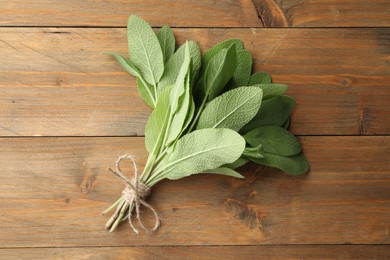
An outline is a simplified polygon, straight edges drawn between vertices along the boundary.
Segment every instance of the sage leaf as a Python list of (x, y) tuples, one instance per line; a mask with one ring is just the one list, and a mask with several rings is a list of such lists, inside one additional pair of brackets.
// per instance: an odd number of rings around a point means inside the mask
[(143, 81), (139, 78), (137, 78), (137, 85), (138, 91), (140, 95), (146, 104), (153, 109), (154, 107), (155, 109), (155, 102), (150, 95), (151, 95), (152, 91), (153, 91), (152, 86), (151, 86), (147, 83)]
[(237, 57), (237, 62), (235, 71), (231, 79), (228, 84), (228, 89), (231, 89), (242, 86), (247, 86), (249, 82), (251, 76), (252, 66), (252, 62), (253, 64), (251, 53), (245, 50), (241, 50), (236, 53)]
[(130, 55), (130, 59), (140, 71), (142, 76), (150, 85), (155, 86), (160, 79), (164, 71), (163, 55), (160, 44), (157, 37), (151, 27), (142, 19), (137, 16), (130, 16), (128, 23), (128, 44)]
[(170, 99), (170, 93), (172, 86), (171, 86), (164, 89), (160, 96), (155, 108), (151, 114), (145, 128), (145, 146), (148, 152), (151, 153), (153, 152), (157, 153), (156, 149), (161, 150), (155, 147), (163, 148), (164, 146), (163, 141), (165, 137), (167, 127), (169, 118), (171, 114)]
[(220, 167), (218, 168), (204, 171), (203, 173), (207, 173), (218, 174), (229, 176), (237, 178), (245, 178), (241, 174), (230, 168), (226, 167)]
[(256, 84), (258, 85), (253, 85), (260, 88), (263, 90), (263, 100), (269, 99), (274, 97), (280, 95), (284, 94), (287, 90), (288, 88), (288, 86), (284, 84)]
[(238, 158), (235, 162), (223, 165), (223, 167), (226, 167), (232, 169), (236, 169), (244, 165), (249, 162), (249, 159), (246, 158), (241, 156), (242, 157)]
[(289, 116), (292, 110), (296, 103), (294, 99), (290, 97), (286, 96), (277, 96), (270, 99), (263, 101), (261, 107), (259, 111), (251, 121), (240, 130), (240, 133), (245, 133), (252, 129), (260, 126), (269, 125), (279, 126), (283, 125)]
[(303, 174), (307, 172), (309, 169), (309, 164), (305, 157), (302, 153), (297, 155), (291, 156), (283, 156), (274, 154), (264, 153), (264, 158), (250, 158), (250, 160), (259, 164), (260, 164), (277, 168), (283, 171), (288, 174), (295, 175)]
[(158, 40), (160, 44), (162, 51), (164, 64), (171, 57), (175, 50), (175, 38), (172, 30), (169, 26), (165, 25), (158, 31), (157, 36)]
[(234, 45), (233, 45), (228, 48), (223, 49), (214, 56), (210, 61), (206, 69), (204, 77), (204, 87), (205, 97), (208, 101), (213, 99), (221, 93), (223, 89), (226, 84), (231, 78), (235, 70), (236, 62), (236, 53)]
[(263, 126), (252, 129), (243, 136), (247, 143), (254, 146), (262, 145), (262, 150), (268, 153), (276, 154), (286, 156), (290, 156), (295, 155), (301, 152), (301, 146), (298, 140), (295, 136), (285, 129), (281, 127), (275, 126)]
[(268, 73), (264, 72), (257, 72), (251, 76), (249, 81), (249, 85), (262, 84), (271, 84), (272, 82), (271, 76)]
[(184, 60), (185, 52), (185, 48), (186, 44), (187, 44), (189, 49), (192, 63), (191, 70), (191, 78), (193, 79), (198, 74), (200, 67), (201, 61), (199, 48), (196, 43), (192, 41), (188, 41), (187, 43), (183, 45), (178, 48), (176, 52), (172, 55), (165, 65), (165, 70), (163, 76), (158, 84), (161, 89), (165, 87), (173, 84), (176, 80)]
[(264, 150), (263, 152), (262, 145), (260, 144), (255, 147), (246, 147), (243, 153), (243, 156), (253, 158), (261, 158), (265, 157), (263, 156)]
[(137, 77), (137, 82), (138, 90), (141, 96), (146, 103), (152, 108), (154, 108), (156, 103), (156, 98), (154, 94), (152, 86), (151, 86), (147, 83), (146, 83), (137, 67), (129, 60), (128, 60), (119, 54), (111, 52), (107, 52), (104, 54), (108, 54), (114, 57), (117, 61), (122, 67), (125, 71), (134, 76)]
[(232, 130), (220, 128), (222, 129), (207, 129), (197, 130), (185, 135), (177, 141), (174, 150), (163, 159), (161, 163), (162, 167), (159, 171), (163, 172), (163, 177), (174, 180), (175, 179), (179, 179), (194, 174), (203, 172), (207, 170), (217, 168), (225, 164), (234, 162), (240, 157), (245, 147), (245, 141), (239, 134)]
[[(168, 145), (177, 139), (183, 131), (184, 126), (186, 123), (189, 111), (192, 104), (192, 98), (190, 94), (190, 78), (187, 72), (184, 85), (184, 94), (175, 102), (179, 105), (176, 109), (171, 98), (171, 104), (173, 115), (172, 123), (169, 126), (169, 130), (167, 133), (167, 139), (166, 144)], [(184, 62), (182, 66), (187, 66), (187, 71), (189, 67), (189, 62), (187, 65)], [(181, 79), (178, 79), (178, 84), (182, 84)]]
[(219, 96), (208, 103), (206, 105), (202, 113), (199, 118), (197, 129), (210, 128), (228, 128), (237, 131), (249, 122), (257, 113), (260, 107), (262, 98), (262, 89), (255, 87), (240, 87), (229, 91)]
[(211, 48), (202, 56), (201, 60), (201, 74), (203, 75), (211, 59), (218, 53), (223, 49), (231, 47), (231, 45), (235, 45), (235, 47), (236, 51), (240, 51), (244, 49), (244, 47), (243, 42), (239, 39), (229, 39), (224, 41), (223, 41), (215, 45)]

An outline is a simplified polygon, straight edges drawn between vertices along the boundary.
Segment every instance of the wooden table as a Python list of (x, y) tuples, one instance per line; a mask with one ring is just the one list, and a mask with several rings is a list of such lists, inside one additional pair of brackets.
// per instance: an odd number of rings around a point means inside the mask
[[(0, 6), (0, 259), (176, 259), (326, 258), (371, 258), (384, 259), (390, 257), (390, 3), (386, 0), (323, 1), (309, 0), (227, 0), (215, 1), (67, 0), (2, 0)], [(143, 133), (150, 111), (138, 96), (135, 82), (110, 57), (100, 54), (106, 50), (126, 54), (126, 22), (130, 14), (140, 15), (155, 27), (170, 23), (178, 40), (193, 39), (199, 43), (203, 50), (226, 38), (241, 38), (254, 57), (254, 68), (272, 73), (275, 82), (289, 84), (288, 94), (297, 99), (297, 106), (293, 113), (291, 131), (299, 136), (311, 166), (310, 174), (297, 177), (288, 176), (277, 170), (249, 165), (241, 169), (247, 179), (239, 180), (221, 176), (195, 176), (177, 181), (165, 181), (155, 187), (148, 201), (163, 214), (163, 225), (157, 234), (136, 236), (125, 223), (113, 234), (104, 229), (105, 218), (99, 213), (116, 199), (123, 185), (106, 170), (120, 154), (129, 153), (135, 155), (141, 167), (146, 161)], [(152, 221), (152, 215), (145, 214), (146, 219)]]

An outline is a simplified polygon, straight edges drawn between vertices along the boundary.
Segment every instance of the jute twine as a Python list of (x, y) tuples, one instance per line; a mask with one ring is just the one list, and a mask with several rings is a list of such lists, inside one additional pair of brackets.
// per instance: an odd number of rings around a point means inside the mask
[[(122, 197), (129, 205), (128, 213), (126, 217), (128, 220), (131, 227), (135, 233), (139, 233), (138, 229), (134, 225), (132, 219), (132, 213), (135, 208), (136, 218), (140, 226), (147, 232), (152, 233), (158, 229), (161, 222), (160, 217), (157, 211), (149, 204), (144, 200), (150, 192), (150, 188), (139, 180), (137, 165), (135, 159), (130, 155), (122, 155), (117, 159), (116, 164), (116, 170), (108, 169), (125, 183), (125, 187), (122, 192)], [(140, 215), (140, 206), (143, 205), (148, 208), (152, 211), (155, 217), (155, 224), (152, 229), (148, 229), (144, 224)], [(120, 166), (121, 161), (126, 159), (131, 159), (133, 166), (134, 170), (134, 174), (133, 178), (129, 179), (122, 173)]]

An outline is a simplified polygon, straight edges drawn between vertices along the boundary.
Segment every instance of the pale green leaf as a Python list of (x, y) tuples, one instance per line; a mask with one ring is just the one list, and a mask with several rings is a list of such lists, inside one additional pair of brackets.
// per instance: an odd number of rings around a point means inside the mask
[(162, 50), (164, 63), (169, 60), (170, 56), (171, 57), (175, 50), (175, 38), (173, 32), (169, 26), (165, 25), (163, 25), (161, 29), (158, 31), (157, 36), (159, 42)]
[(260, 107), (262, 98), (262, 90), (256, 87), (240, 87), (229, 91), (219, 96), (208, 103), (206, 105), (198, 121), (197, 129), (210, 128), (228, 128), (237, 131), (249, 122), (257, 113)]
[(225, 164), (234, 162), (240, 157), (245, 147), (245, 141), (239, 134), (232, 130), (231, 129), (204, 129), (194, 131), (184, 136), (178, 140), (173, 151), (165, 157), (161, 163), (162, 167), (160, 170), (162, 173), (164, 178), (173, 179), (179, 179), (194, 174), (203, 172), (207, 170), (217, 168)]
[(167, 138), (166, 145), (168, 145), (177, 139), (184, 130), (188, 115), (190, 108), (192, 104), (192, 97), (190, 94), (190, 79), (187, 74), (184, 85), (184, 93), (176, 102), (178, 105), (175, 112), (175, 108), (171, 102), (171, 105), (173, 114), (172, 122), (169, 126), (168, 125), (169, 129), (167, 133)]
[(243, 136), (248, 144), (252, 146), (256, 146), (261, 145), (263, 150), (268, 153), (276, 154), (286, 156), (290, 156), (295, 155), (301, 152), (301, 146), (298, 140), (295, 136), (285, 129), (281, 127), (275, 126), (262, 126), (253, 129), (247, 133)]
[(130, 59), (140, 71), (143, 78), (151, 85), (155, 86), (160, 79), (164, 71), (163, 55), (160, 44), (154, 32), (147, 22), (143, 20), (137, 16), (132, 15), (129, 19), (128, 24), (128, 44), (130, 55)]
[(245, 178), (241, 174), (230, 168), (226, 167), (220, 167), (215, 169), (209, 170), (207, 170), (202, 173), (204, 173), (219, 174), (233, 177), (238, 178)]
[(153, 91), (152, 86), (151, 86), (145, 82), (144, 82), (138, 78), (137, 79), (137, 83), (138, 91), (140, 95), (148, 106), (152, 108), (155, 108), (154, 100), (150, 97), (150, 93)]
[(165, 130), (167, 127), (169, 117), (171, 114), (170, 101), (169, 96), (170, 98), (170, 93), (171, 87), (167, 87), (160, 95), (160, 97), (155, 108), (150, 116), (145, 128), (145, 145), (148, 152), (150, 153), (154, 150), (155, 146), (161, 148), (163, 140), (165, 136)]
[(249, 159), (242, 157), (238, 158), (235, 162), (228, 164), (222, 165), (225, 167), (233, 169), (236, 169), (244, 165), (249, 162)]
[[(170, 85), (174, 84), (177, 78), (183, 63), (185, 54), (185, 48), (186, 44), (182, 44), (177, 50), (170, 58), (165, 65), (165, 70), (163, 76), (158, 84), (160, 89)], [(191, 70), (191, 78), (198, 74), (200, 66), (200, 52), (197, 44), (192, 41), (188, 41), (187, 44), (190, 51), (190, 55), (192, 63)]]
[(108, 54), (114, 57), (122, 67), (125, 71), (134, 76), (138, 78), (137, 79), (138, 90), (141, 96), (146, 103), (152, 108), (156, 107), (155, 106), (156, 101), (156, 97), (154, 96), (153, 87), (143, 80), (142, 76), (137, 67), (129, 60), (123, 57), (119, 54), (111, 52), (107, 52), (104, 54)]

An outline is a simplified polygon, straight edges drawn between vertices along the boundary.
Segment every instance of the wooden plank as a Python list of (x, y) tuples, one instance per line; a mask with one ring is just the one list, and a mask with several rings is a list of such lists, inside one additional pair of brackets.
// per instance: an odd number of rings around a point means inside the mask
[(253, 0), (258, 12), (259, 16), (265, 27), (381, 27), (390, 26), (390, 17), (389, 13), (390, 7), (390, 2), (387, 0), (356, 0), (352, 1), (344, 0), (333, 0), (329, 1), (311, 0), (291, 0), (287, 1), (265, 0)]
[(216, 257), (224, 259), (294, 259), (380, 259), (385, 259), (390, 257), (390, 246), (386, 245), (320, 245), (292, 246), (280, 245), (278, 246), (203, 246), (199, 247), (195, 246), (175, 247), (102, 247), (74, 248), (39, 248), (17, 249), (0, 249), (0, 259), (14, 259), (27, 260), (42, 259), (43, 254), (47, 258), (54, 260), (65, 259), (157, 259), (210, 259), (210, 257)]
[[(0, 72), (0, 136), (26, 136), (40, 135), (47, 136), (96, 136), (143, 135), (144, 126), (150, 113), (138, 95), (134, 79), (126, 74), (113, 59), (100, 53), (104, 51), (114, 51), (125, 54), (127, 49), (125, 29), (107, 29), (1, 28), (0, 51), (1, 55)], [(231, 38), (241, 38), (254, 56), (255, 70), (265, 70), (272, 74), (275, 82), (288, 84), (290, 88), (288, 93), (298, 101), (292, 120), (292, 132), (301, 135), (328, 135), (385, 134), (390, 132), (390, 108), (388, 104), (390, 97), (390, 59), (390, 29), (286, 29), (282, 31), (275, 29), (176, 29), (175, 33), (180, 43), (187, 39), (194, 39), (202, 46), (203, 50), (224, 39)]]
[[(55, 138), (1, 138), (0, 160), (2, 165), (0, 188), (0, 247), (128, 246), (187, 245), (264, 245), (287, 244), (389, 244), (390, 220), (390, 136), (344, 137), (312, 137), (301, 138), (304, 150), (311, 164), (311, 172), (305, 176), (291, 177), (273, 169), (250, 165), (241, 170), (247, 178), (243, 180), (213, 175), (196, 175), (176, 181), (165, 181), (155, 186), (148, 200), (163, 215), (163, 225), (157, 234), (151, 236), (143, 234), (136, 236), (125, 222), (115, 233), (108, 233), (103, 227), (107, 217), (101, 217), (99, 213), (118, 197), (123, 186), (107, 169), (120, 154), (129, 153), (135, 155), (141, 169), (145, 162), (146, 156), (142, 137), (75, 138), (71, 137)], [(150, 224), (154, 216), (144, 211), (145, 220)]]
[(0, 26), (89, 26), (126, 27), (129, 15), (137, 15), (142, 17), (148, 21), (152, 26), (160, 27), (164, 24), (168, 23), (173, 27), (262, 27), (261, 20), (258, 18), (255, 6), (251, 0), (232, 1), (228, 0), (220, 0), (216, 1), (206, 0), (201, 1), (191, 0), (183, 0), (179, 1), (169, 0), (148, 1), (138, 0), (90, 0), (81, 2), (77, 0), (67, 0), (66, 2), (59, 0), (2, 0), (1, 5), (0, 21)]
[(0, 15), (0, 26), (108, 26), (125, 27), (129, 15), (133, 14), (141, 16), (154, 26), (160, 26), (167, 23), (174, 27), (263, 27), (309, 27), (369, 27), (390, 26), (390, 18), (389, 14), (390, 4), (388, 0), (356, 0), (352, 1), (340, 0), (325, 1), (313, 0), (291, 0), (287, 1), (265, 0), (252, 0), (230, 1), (226, 0), (214, 1), (197, 1), (191, 0), (171, 1), (114, 0), (108, 1), (98, 0), (81, 2), (76, 0), (61, 1), (57, 0), (3, 0), (1, 5), (2, 11)]

